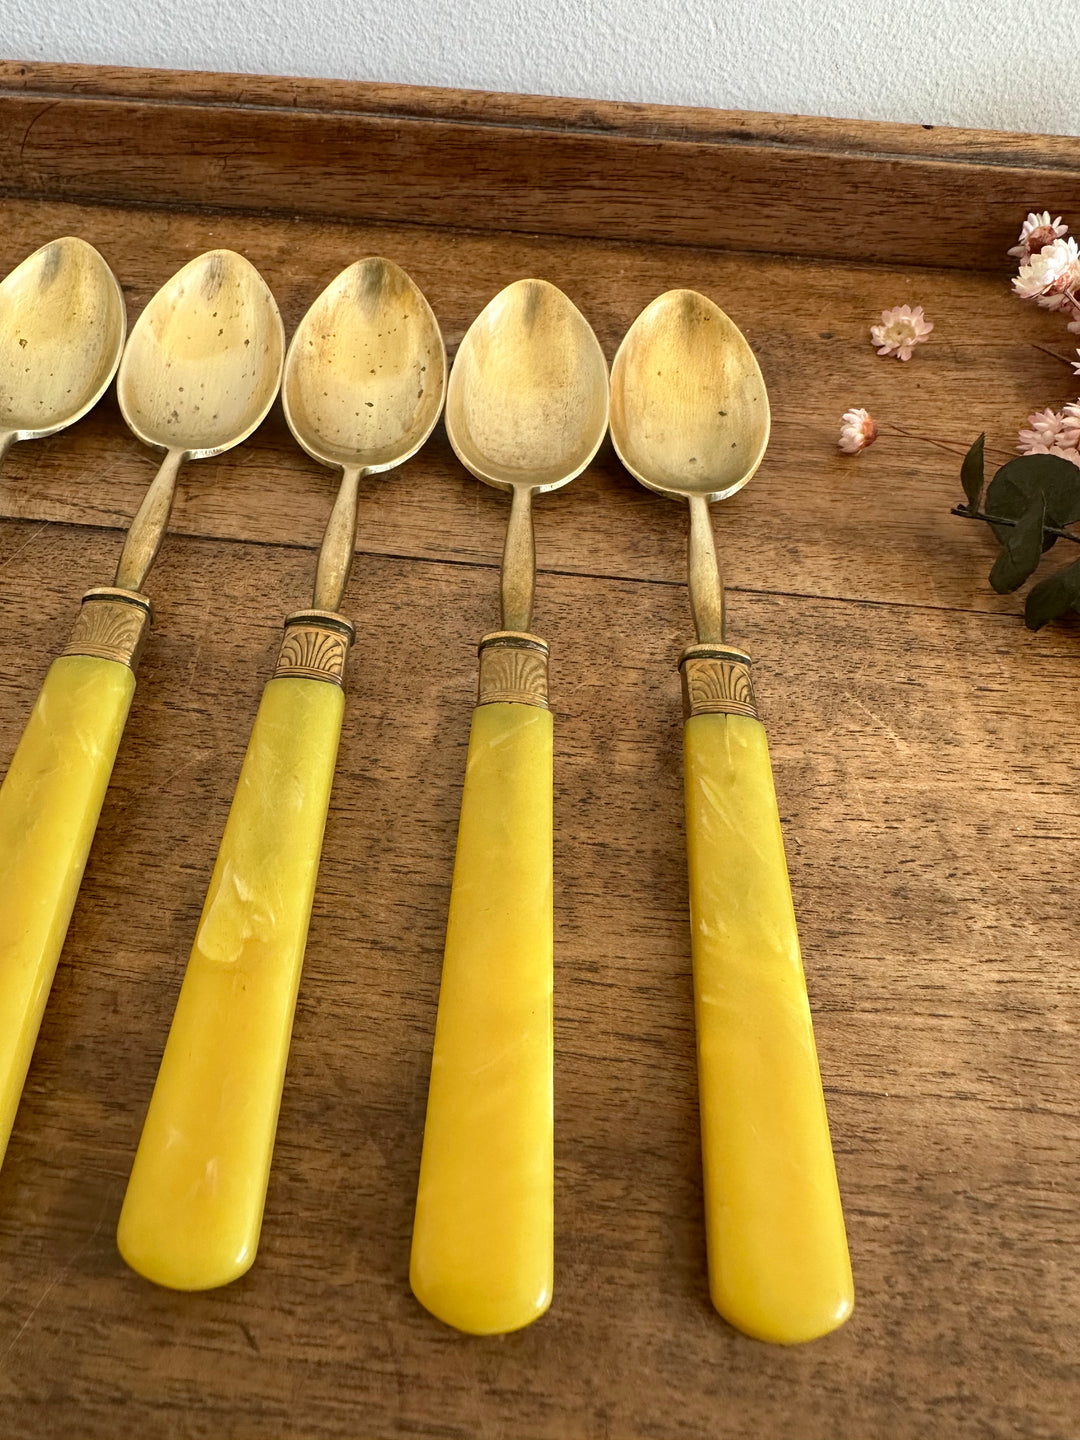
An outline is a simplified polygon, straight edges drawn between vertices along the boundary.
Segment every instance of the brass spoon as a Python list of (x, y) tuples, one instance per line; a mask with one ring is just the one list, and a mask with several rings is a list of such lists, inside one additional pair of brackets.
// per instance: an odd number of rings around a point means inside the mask
[(122, 413), (137, 436), (168, 452), (128, 532), (113, 585), (88, 591), (67, 648), (50, 669), (0, 791), (0, 1154), (2, 1159), (135, 687), (134, 668), (152, 612), (140, 588), (160, 546), (168, 520), (177, 471), (184, 460), (219, 453), (244, 439), (264, 417), (279, 386), (284, 341), (276, 305), (260, 276), (245, 259), (228, 251), (216, 251), (190, 262), (151, 299), (132, 331), (119, 371), (118, 392)]
[(166, 530), (179, 469), (185, 461), (213, 457), (243, 442), (263, 421), (280, 388), (285, 338), (277, 304), (259, 273), (241, 254), (217, 249), (191, 260), (154, 295), (137, 321), (123, 354), (117, 380), (117, 399), (128, 426), (139, 439), (167, 454), (129, 530), (113, 584), (137, 592), (154, 562)]
[(13, 442), (46, 437), (76, 422), (99, 401), (113, 378), (123, 350), (126, 325), (125, 305), (118, 281), (98, 251), (81, 238), (67, 237), (49, 242), (24, 260), (0, 284), (0, 460)]
[(552, 968), (552, 718), (547, 707), (547, 645), (530, 632), (535, 562), (530, 506), (533, 495), (557, 489), (585, 470), (604, 437), (608, 411), (607, 369), (600, 346), (586, 320), (561, 291), (542, 280), (518, 280), (494, 298), (468, 329), (455, 358), (447, 396), (446, 428), (454, 450), (476, 478), (513, 494), (502, 567), (501, 630), (480, 642), (479, 697), (473, 714), (449, 916), (413, 1237), (410, 1279), (416, 1298), (440, 1319), (470, 1333), (501, 1333), (529, 1324), (549, 1307), (553, 1283)]
[(445, 351), (435, 315), (409, 275), (387, 260), (371, 257), (349, 267), (315, 300), (293, 337), (285, 364), (283, 403), (288, 424), (307, 453), (343, 474), (318, 561), (313, 609), (289, 616), (274, 677), (264, 690), (127, 1190), (117, 1236), (122, 1255), (135, 1270), (160, 1284), (192, 1291), (226, 1284), (247, 1270), (256, 1256), (291, 1031), (343, 715), (343, 675), (354, 627), (339, 611), (355, 547), (359, 481), (403, 463), (423, 445), (441, 413), (446, 383)]
[(685, 710), (684, 767), (707, 1242), (711, 1296), (717, 1309), (735, 1326), (760, 1339), (794, 1344), (825, 1334), (845, 1321), (854, 1305), (851, 1271), (764, 728), (757, 716), (748, 655), (724, 644), (724, 606), (708, 503), (732, 495), (750, 480), (763, 458), (771, 429), (767, 394), (755, 356), (736, 325), (709, 299), (691, 290), (674, 290), (653, 301), (634, 322), (617, 352), (612, 371), (611, 432), (617, 454), (635, 479), (661, 494), (690, 501), (689, 590), (698, 641), (681, 658)]
[(356, 541), (358, 487), (361, 479), (399, 467), (423, 446), (441, 414), (446, 392), (446, 353), (439, 325), (424, 295), (404, 271), (387, 259), (371, 257), (352, 264), (333, 281), (310, 308), (290, 345), (282, 397), (287, 422), (299, 444), (320, 463), (343, 472), (341, 484), (319, 559), (313, 599), (314, 608), (336, 612), (343, 598)]
[(489, 303), (466, 332), (455, 359), (447, 397), (446, 430), (461, 463), (478, 479), (513, 495), (501, 573), (501, 626), (504, 631), (527, 632), (531, 621), (535, 576), (535, 554), (531, 516), (531, 497), (559, 489), (578, 476), (590, 462), (604, 437), (608, 411), (607, 366), (596, 338), (585, 318), (556, 287), (543, 280), (527, 279), (510, 284)]

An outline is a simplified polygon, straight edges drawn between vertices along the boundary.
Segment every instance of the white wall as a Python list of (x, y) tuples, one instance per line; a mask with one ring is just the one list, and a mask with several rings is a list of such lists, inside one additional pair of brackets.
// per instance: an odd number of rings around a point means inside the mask
[(1080, 135), (1080, 0), (351, 0), (18, 0), (0, 0), (0, 51), (5, 57), (362, 79), (1008, 129)]

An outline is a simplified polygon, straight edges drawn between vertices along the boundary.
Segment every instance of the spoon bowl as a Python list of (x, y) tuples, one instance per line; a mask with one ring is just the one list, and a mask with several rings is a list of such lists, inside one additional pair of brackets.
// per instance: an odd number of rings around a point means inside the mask
[(199, 256), (180, 269), (150, 300), (132, 330), (118, 372), (117, 391), (121, 412), (133, 433), (149, 445), (194, 459), (214, 456), (244, 441), (264, 419), (278, 393), (285, 344), (277, 305), (258, 271), (241, 254), (219, 249)]
[(305, 315), (291, 341), (285, 363), (282, 399), (286, 419), (299, 445), (326, 466), (357, 469), (368, 475), (392, 469), (418, 451), (433, 430), (442, 409), (446, 385), (446, 356), (439, 325), (424, 295), (402, 268), (381, 257), (367, 257), (348, 267), (321, 293)]
[(762, 461), (770, 435), (770, 410), (764, 382), (753, 351), (734, 322), (706, 296), (683, 288), (660, 295), (638, 317), (620, 345), (613, 364), (611, 379), (611, 431), (614, 448), (626, 469), (644, 486), (671, 497), (699, 496), (710, 502), (728, 498), (749, 482)]
[(608, 420), (607, 368), (603, 353), (589, 323), (558, 288), (542, 279), (522, 279), (508, 286), (490, 302), (471, 325), (458, 349), (447, 394), (446, 427), (452, 445), (462, 463), (477, 478), (504, 491), (522, 487), (536, 493), (551, 492), (570, 482), (586, 468), (603, 440)]
[(21, 262), (0, 284), (0, 449), (9, 441), (42, 438), (68, 426), (88, 412), (103, 395), (115, 373), (123, 350), (126, 327), (125, 305), (118, 282), (97, 249), (78, 237), (65, 237), (47, 243)]

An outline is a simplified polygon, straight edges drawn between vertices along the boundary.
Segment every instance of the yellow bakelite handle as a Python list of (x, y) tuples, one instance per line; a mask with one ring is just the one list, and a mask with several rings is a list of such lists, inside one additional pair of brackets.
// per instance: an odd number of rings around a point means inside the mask
[(715, 1308), (735, 1327), (758, 1339), (789, 1344), (811, 1340), (835, 1329), (850, 1316), (854, 1301), (851, 1270), (764, 727), (759, 720), (742, 715), (700, 714), (687, 720), (684, 737), (686, 812), (706, 1224), (710, 1289)]
[(5, 1153), (29, 1064), (135, 688), (133, 670), (116, 661), (86, 656), (63, 656), (52, 663), (0, 790), (0, 1164)]
[(547, 710), (523, 704), (493, 702), (474, 709), (459, 828), (414, 1225), (410, 1278), (414, 1295), (436, 1317), (465, 1332), (484, 1335), (515, 1330), (538, 1318), (550, 1305), (553, 1284), (552, 837), (552, 716)]
[(296, 1001), (342, 721), (344, 698), (339, 686), (315, 679), (289, 677), (272, 679), (264, 691), (221, 844), (123, 1204), (117, 1239), (122, 1256), (133, 1269), (154, 1282), (180, 1290), (201, 1290), (223, 1285), (243, 1274), (253, 1262), (258, 1243)]

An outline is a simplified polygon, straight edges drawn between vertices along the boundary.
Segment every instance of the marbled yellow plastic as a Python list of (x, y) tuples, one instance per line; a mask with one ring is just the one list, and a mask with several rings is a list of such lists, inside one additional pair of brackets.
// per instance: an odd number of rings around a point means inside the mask
[(0, 1164), (4, 1156), (29, 1065), (135, 688), (134, 673), (124, 664), (95, 657), (67, 656), (57, 659), (50, 668), (0, 790)]
[(182, 1291), (223, 1286), (249, 1269), (257, 1250), (297, 995), (341, 727), (344, 699), (338, 686), (309, 678), (274, 678), (264, 691), (230, 812), (124, 1200), (117, 1237), (122, 1256), (133, 1269), (150, 1280)]
[(764, 727), (755, 719), (739, 715), (709, 714), (690, 717), (685, 726), (684, 751), (690, 898), (709, 1281), (714, 1306), (735, 1327), (762, 1340), (791, 1344), (820, 1337), (845, 1322), (854, 1305), (852, 1276)]
[(548, 711), (527, 705), (500, 703), (477, 707), (473, 714), (449, 915), (413, 1235), (410, 1278), (414, 1295), (438, 1318), (460, 1330), (479, 1335), (502, 1333), (528, 1325), (549, 1307), (553, 1287), (552, 842), (552, 717)]

